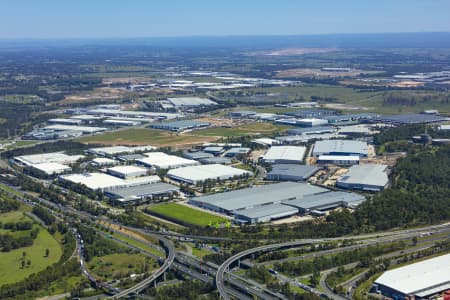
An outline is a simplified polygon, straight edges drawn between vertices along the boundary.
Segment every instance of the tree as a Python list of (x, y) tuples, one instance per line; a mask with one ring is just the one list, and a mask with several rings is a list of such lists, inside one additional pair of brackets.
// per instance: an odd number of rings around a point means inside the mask
[(49, 256), (50, 250), (47, 248), (46, 247), (45, 253), (45, 257), (48, 257)]
[(25, 262), (23, 259), (21, 262), (21, 268), (23, 269), (25, 266)]
[(31, 260), (28, 259), (27, 262), (27, 267), (30, 267), (31, 265)]

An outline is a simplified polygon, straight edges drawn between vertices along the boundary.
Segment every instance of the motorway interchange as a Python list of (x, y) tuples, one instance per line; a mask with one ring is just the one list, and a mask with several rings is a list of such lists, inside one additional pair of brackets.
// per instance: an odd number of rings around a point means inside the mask
[[(116, 238), (117, 235), (124, 235), (134, 240), (136, 238), (122, 231), (114, 230), (113, 240), (143, 254), (152, 257), (160, 262), (160, 267), (148, 277), (143, 279), (130, 288), (122, 290), (108, 283), (100, 282), (89, 272), (84, 261), (83, 252), (83, 238), (75, 228), (71, 228), (77, 241), (74, 253), (78, 258), (83, 273), (93, 284), (109, 294), (111, 299), (132, 298), (149, 298), (141, 292), (152, 286), (156, 286), (156, 282), (164, 277), (165, 273), (170, 270), (175, 270), (191, 278), (215, 285), (222, 299), (280, 299), (289, 299), (284, 295), (273, 291), (249, 278), (235, 273), (236, 266), (245, 266), (250, 267), (256, 264), (267, 265), (276, 261), (257, 263), (249, 258), (273, 251), (282, 251), (288, 249), (295, 249), (307, 245), (316, 245), (334, 241), (352, 240), (356, 241), (350, 246), (345, 246), (277, 260), (280, 262), (297, 261), (308, 258), (339, 253), (369, 246), (400, 241), (405, 241), (426, 236), (430, 236), (424, 244), (419, 243), (409, 249), (386, 254), (382, 258), (393, 258), (406, 254), (413, 253), (431, 247), (431, 241), (437, 241), (450, 237), (450, 224), (445, 224), (414, 229), (392, 231), (376, 234), (372, 234), (335, 238), (313, 239), (306, 239), (265, 245), (240, 252), (230, 257), (221, 265), (205, 262), (193, 256), (176, 250), (173, 240), (206, 243), (226, 239), (206, 236), (200, 236), (184, 235), (168, 231), (154, 231), (128, 227), (120, 224), (114, 224), (136, 232), (144, 236), (149, 236), (160, 242), (158, 246), (148, 242), (148, 246), (164, 252), (166, 257), (159, 257), (154, 254)], [(353, 285), (364, 273), (360, 274), (347, 283), (350, 293), (345, 297), (336, 294), (326, 284), (325, 279), (335, 268), (321, 272), (320, 288), (311, 287), (271, 269), (271, 273), (281, 282), (296, 286), (306, 291), (328, 299), (351, 299)], [(86, 212), (54, 203), (41, 198), (33, 198), (32, 202), (29, 195), (23, 194), (22, 201), (30, 205), (41, 205), (46, 207), (58, 218), (62, 221), (68, 216), (76, 215), (79, 220), (95, 223), (99, 221), (96, 217)], [(113, 221), (103, 218), (102, 224), (113, 224)], [(344, 266), (348, 268), (355, 267), (356, 263)], [(98, 230), (99, 233), (105, 235), (104, 231)], [(112, 227), (105, 227), (110, 231)]]

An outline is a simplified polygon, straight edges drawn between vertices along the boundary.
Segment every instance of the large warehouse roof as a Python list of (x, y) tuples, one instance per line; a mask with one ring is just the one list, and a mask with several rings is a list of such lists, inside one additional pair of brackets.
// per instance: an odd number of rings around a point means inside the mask
[(103, 190), (108, 189), (112, 189), (136, 186), (143, 185), (151, 183), (159, 182), (160, 178), (156, 175), (152, 176), (146, 176), (128, 179), (122, 179), (117, 177), (102, 173), (95, 172), (93, 173), (73, 174), (67, 175), (63, 175), (59, 177), (60, 179), (71, 182), (77, 184), (81, 184), (92, 190), (96, 190), (99, 189)]
[(398, 291), (406, 295), (415, 295), (421, 297), (425, 297), (444, 290), (450, 289), (450, 254), (444, 255), (388, 271), (381, 275), (375, 282), (377, 284), (386, 286)]
[(251, 174), (251, 172), (244, 170), (231, 167), (219, 164), (209, 164), (205, 165), (193, 166), (179, 168), (171, 170), (167, 174), (168, 176), (174, 179), (183, 181), (191, 183), (195, 183), (203, 181), (210, 179), (215, 179), (219, 178), (222, 180), (229, 179), (235, 176), (239, 176), (247, 174)]
[(363, 165), (357, 165), (350, 167), (349, 171), (337, 180), (337, 185), (340, 186), (350, 188), (373, 189), (383, 189), (387, 185), (389, 181), (387, 171), (386, 173), (387, 166), (379, 164), (367, 164)]
[(92, 190), (103, 189), (121, 186), (125, 185), (124, 184), (123, 180), (119, 178), (109, 175), (101, 173), (86, 173), (82, 174), (76, 174), (66, 175), (60, 176), (61, 179), (77, 184), (81, 184)]
[(136, 160), (136, 161), (148, 166), (154, 167), (160, 169), (168, 169), (189, 166), (198, 165), (199, 162), (192, 160), (187, 159), (172, 155), (167, 154), (162, 152), (150, 152), (145, 154), (146, 158)]
[(175, 107), (182, 106), (202, 106), (213, 105), (217, 105), (217, 103), (211, 100), (206, 98), (194, 97), (178, 97), (176, 98), (168, 98), (167, 100), (172, 103)]
[(448, 118), (440, 116), (435, 115), (423, 114), (402, 114), (400, 115), (387, 116), (383, 116), (378, 120), (380, 121), (388, 123), (399, 124), (406, 124), (425, 123), (438, 122), (448, 120)]
[(122, 165), (124, 166), (119, 166), (108, 168), (108, 173), (115, 176), (124, 177), (128, 177), (141, 176), (147, 174), (148, 170), (146, 168), (132, 165)]
[(306, 151), (306, 147), (302, 146), (272, 146), (263, 157), (264, 162), (274, 163), (286, 161), (286, 162), (290, 161), (295, 162), (301, 162), (303, 159)]
[(285, 201), (282, 203), (284, 204), (307, 210), (326, 210), (338, 207), (342, 205), (357, 205), (366, 199), (364, 196), (354, 193), (345, 192), (341, 192), (327, 191), (329, 192), (320, 193), (312, 195), (306, 195), (301, 198)]
[(68, 164), (73, 163), (85, 156), (79, 155), (67, 155), (62, 152), (55, 152), (53, 153), (47, 153), (28, 155), (13, 157), (16, 161), (28, 166), (45, 163), (53, 163)]
[(268, 220), (293, 215), (299, 212), (297, 208), (281, 204), (270, 204), (268, 205), (258, 206), (252, 208), (234, 211), (232, 213), (236, 215), (236, 219), (243, 219), (242, 217), (249, 219), (257, 219), (256, 221), (262, 221), (258, 219), (263, 219), (268, 218)]
[(277, 203), (291, 199), (300, 198), (306, 195), (316, 194), (327, 190), (319, 187), (302, 183), (284, 182), (283, 183), (273, 184), (238, 190), (205, 196), (195, 197), (190, 200), (196, 203), (202, 203), (229, 211), (243, 209), (266, 204)]
[(176, 131), (176, 132), (185, 130), (192, 129), (207, 127), (211, 125), (211, 123), (202, 121), (190, 120), (180, 120), (178, 121), (164, 122), (158, 123), (154, 123), (149, 126), (152, 128), (166, 130), (172, 131)]
[(66, 125), (50, 125), (43, 128), (46, 130), (65, 131), (69, 130), (74, 131), (79, 131), (88, 134), (96, 133), (97, 132), (104, 131), (108, 130), (108, 128), (100, 127), (80, 126)]
[(50, 163), (43, 163), (32, 165), (33, 168), (38, 170), (48, 175), (59, 174), (70, 170), (72, 169), (68, 166), (58, 163), (48, 162)]
[(350, 140), (339, 140), (327, 140), (317, 141), (314, 146), (313, 155), (316, 156), (323, 154), (333, 154), (337, 155), (344, 154), (357, 154), (361, 156), (368, 156), (368, 146), (366, 142)]
[(93, 154), (104, 156), (113, 155), (115, 155), (125, 153), (133, 153), (143, 151), (149, 151), (157, 149), (155, 148), (157, 147), (146, 145), (148, 146), (138, 146), (134, 147), (122, 146), (115, 146), (105, 147), (91, 148), (87, 151)]
[(156, 182), (158, 183), (153, 183), (136, 186), (109, 190), (105, 190), (105, 193), (110, 197), (114, 198), (114, 199), (122, 202), (126, 202), (138, 199), (164, 194), (171, 192), (179, 191), (179, 188), (173, 185), (162, 182)]
[(272, 166), (272, 170), (268, 173), (266, 179), (271, 180), (289, 180), (293, 181), (300, 180), (306, 180), (319, 170), (319, 168), (310, 165), (288, 164), (277, 164)]

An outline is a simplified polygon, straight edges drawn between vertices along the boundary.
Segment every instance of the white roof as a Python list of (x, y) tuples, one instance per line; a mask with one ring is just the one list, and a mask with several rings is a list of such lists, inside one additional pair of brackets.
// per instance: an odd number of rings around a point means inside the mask
[(120, 173), (126, 175), (132, 174), (138, 172), (147, 172), (147, 170), (146, 168), (132, 165), (126, 165), (122, 166), (119, 166), (108, 168), (108, 171), (112, 171), (118, 173)]
[(149, 117), (157, 118), (158, 117), (162, 117), (168, 119), (173, 119), (183, 115), (181, 114), (170, 113), (158, 112), (136, 111), (130, 111), (114, 109), (103, 109), (99, 108), (101, 109), (96, 109), (88, 111), (88, 114), (101, 115), (125, 116)]
[(100, 165), (111, 165), (116, 164), (119, 162), (117, 161), (109, 158), (99, 157), (94, 159), (93, 158), (92, 162), (97, 164)]
[(388, 176), (386, 171), (387, 167), (386, 165), (378, 164), (367, 164), (363, 165), (355, 165), (349, 168), (349, 171), (338, 179), (337, 183), (353, 184), (357, 184), (377, 186), (384, 187), (389, 182)]
[(162, 152), (151, 152), (147, 153), (143, 153), (148, 157), (136, 160), (138, 162), (140, 162), (146, 165), (150, 165), (150, 166), (162, 169), (166, 169), (182, 167), (187, 166), (198, 165), (199, 162), (192, 160), (172, 155), (167, 154)]
[(56, 174), (71, 170), (72, 169), (68, 166), (59, 163), (55, 163), (52, 162), (48, 163), (43, 163), (32, 165), (33, 168), (40, 170), (40, 171), (50, 175), (52, 174)]
[(25, 165), (32, 165), (46, 163), (52, 163), (69, 164), (74, 162), (84, 157), (83, 155), (74, 155), (70, 156), (65, 154), (62, 152), (55, 152), (53, 153), (46, 153), (14, 157), (15, 160), (19, 161)]
[(140, 176), (142, 177), (131, 178), (124, 180), (127, 186), (129, 187), (134, 186), (147, 184), (159, 182), (161, 181), (160, 177), (156, 175), (151, 175), (149, 176)]
[(88, 120), (97, 120), (102, 119), (105, 117), (101, 116), (83, 115), (76, 115), (69, 118), (71, 119)]
[(194, 182), (203, 181), (209, 179), (218, 179), (216, 178), (224, 179), (228, 179), (233, 177), (242, 175), (247, 174), (251, 174), (251, 172), (244, 170), (231, 167), (219, 164), (211, 164), (209, 165), (204, 165), (185, 167), (175, 169), (171, 170), (167, 173), (168, 176), (183, 180)]
[(96, 148), (92, 148), (88, 150), (89, 152), (100, 155), (112, 155), (124, 153), (131, 153), (141, 151), (148, 151), (156, 149), (156, 147), (147, 145), (148, 146), (139, 146), (135, 147), (119, 146), (104, 147)]
[(57, 123), (65, 123), (78, 124), (82, 122), (82, 121), (78, 119), (66, 118), (52, 118), (54, 119), (49, 119), (48, 122)]
[(341, 153), (353, 153), (363, 155), (368, 155), (368, 146), (366, 142), (351, 140), (341, 140), (335, 139), (337, 140), (327, 140), (317, 141), (314, 146), (314, 150), (313, 151), (314, 155), (327, 154), (331, 154), (338, 155)]
[(361, 157), (357, 156), (353, 156), (339, 155), (320, 155), (318, 158), (318, 160), (322, 160), (339, 161), (359, 161)]
[(64, 131), (68, 130), (75, 131), (80, 131), (84, 133), (92, 133), (109, 130), (107, 129), (109, 128), (99, 127), (80, 126), (68, 125), (61, 125), (57, 124), (59, 125), (50, 125), (43, 128), (46, 130)]
[(75, 183), (84, 185), (90, 189), (94, 190), (101, 189), (112, 188), (122, 186), (124, 186), (124, 180), (113, 176), (102, 173), (86, 173), (82, 174), (75, 174), (59, 176), (63, 179)]
[(216, 105), (217, 103), (207, 98), (193, 97), (178, 97), (176, 98), (168, 98), (168, 102), (169, 101), (175, 106), (193, 106), (212, 105)]
[(302, 161), (304, 157), (306, 151), (306, 147), (302, 146), (272, 146), (263, 157), (264, 160), (267, 161), (288, 160), (297, 161)]
[(269, 138), (260, 138), (252, 140), (253, 143), (255, 143), (263, 145), (272, 145), (281, 143), (277, 140)]
[(434, 293), (436, 286), (442, 286), (437, 292), (445, 290), (450, 288), (450, 254), (443, 255), (433, 258), (395, 269), (386, 272), (377, 279), (375, 283), (387, 286), (402, 293), (409, 295), (419, 295), (426, 296)]

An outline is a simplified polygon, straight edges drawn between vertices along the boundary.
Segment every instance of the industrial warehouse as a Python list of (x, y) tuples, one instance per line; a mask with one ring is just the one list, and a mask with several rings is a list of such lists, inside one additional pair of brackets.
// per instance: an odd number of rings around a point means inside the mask
[(198, 165), (199, 162), (192, 160), (172, 155), (167, 154), (162, 152), (151, 152), (149, 153), (145, 153), (146, 158), (137, 159), (136, 162), (145, 166), (157, 169), (169, 169), (182, 167)]
[(18, 156), (13, 158), (13, 161), (17, 164), (24, 166), (32, 166), (37, 164), (48, 163), (71, 164), (85, 157), (81, 155), (67, 155), (62, 152), (55, 152), (53, 153), (48, 153), (28, 155)]
[(113, 203), (120, 205), (124, 205), (133, 204), (137, 202), (141, 203), (146, 200), (150, 200), (157, 196), (161, 197), (162, 196), (172, 195), (179, 192), (179, 188), (173, 185), (167, 183), (161, 182), (156, 182), (140, 185), (111, 189), (106, 189), (104, 192), (105, 196), (111, 199)]
[(380, 191), (387, 187), (389, 180), (387, 170), (387, 166), (379, 164), (367, 164), (363, 165), (356, 165), (349, 168), (349, 171), (337, 180), (336, 185), (338, 187), (346, 189), (355, 189), (367, 191)]
[(226, 180), (239, 177), (246, 176), (250, 176), (253, 174), (248, 171), (218, 164), (204, 164), (206, 165), (192, 166), (179, 168), (168, 171), (167, 176), (172, 179), (178, 181), (184, 182), (190, 184), (194, 184), (208, 180)]
[(264, 222), (294, 215), (298, 213), (305, 214), (322, 215), (324, 211), (340, 207), (354, 207), (365, 200), (364, 196), (353, 193), (345, 192), (334, 192), (327, 189), (303, 183), (283, 182), (284, 183), (271, 184), (216, 194), (190, 198), (189, 203), (195, 206), (234, 216), (237, 222), (254, 223)]
[(302, 146), (272, 146), (267, 152), (266, 154), (262, 156), (262, 160), (264, 163), (277, 164), (293, 164), (298, 163), (296, 164), (302, 163), (306, 152), (306, 147)]
[(273, 181), (304, 181), (316, 173), (320, 169), (310, 165), (288, 164), (277, 164), (272, 166), (272, 170), (268, 173), (265, 179)]
[(67, 183), (77, 185), (82, 185), (93, 191), (101, 190), (100, 191), (129, 187), (143, 185), (158, 182), (161, 180), (158, 176), (145, 176), (134, 178), (127, 179), (125, 180), (117, 177), (102, 173), (94, 172), (93, 173), (73, 174), (67, 175), (63, 175), (59, 176), (59, 180), (63, 185)]
[(179, 121), (164, 122), (151, 124), (150, 126), (151, 128), (165, 130), (173, 132), (181, 132), (189, 130), (204, 128), (208, 127), (212, 124), (208, 122), (207, 122), (191, 120), (181, 120)]
[(441, 293), (450, 289), (450, 254), (447, 254), (388, 271), (387, 271), (375, 280), (372, 290), (385, 296), (394, 299), (426, 299), (437, 298)]
[(314, 146), (313, 152), (313, 156), (327, 155), (348, 156), (353, 156), (368, 157), (368, 146), (366, 142), (351, 140), (341, 140), (337, 139), (335, 140), (329, 140), (317, 141)]

